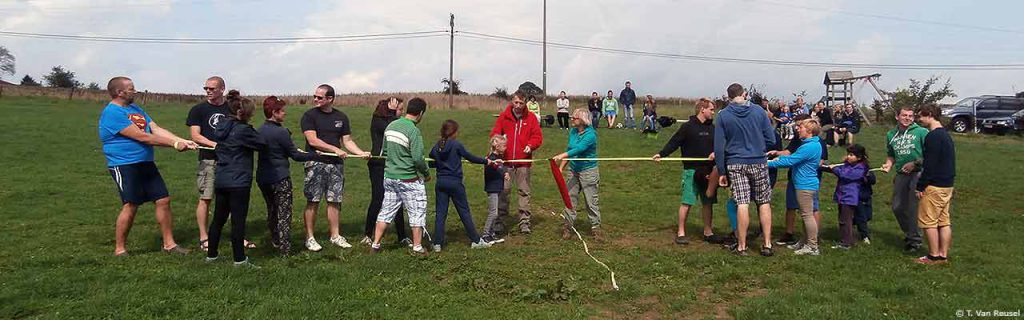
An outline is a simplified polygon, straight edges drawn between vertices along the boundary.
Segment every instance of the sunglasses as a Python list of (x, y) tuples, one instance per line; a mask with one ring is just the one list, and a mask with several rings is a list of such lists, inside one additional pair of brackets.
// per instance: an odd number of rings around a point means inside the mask
[(218, 88), (210, 87), (203, 87), (203, 90), (206, 91), (213, 91), (217, 89)]
[(319, 96), (315, 95), (313, 96), (314, 100), (325, 100), (330, 97), (324, 96)]

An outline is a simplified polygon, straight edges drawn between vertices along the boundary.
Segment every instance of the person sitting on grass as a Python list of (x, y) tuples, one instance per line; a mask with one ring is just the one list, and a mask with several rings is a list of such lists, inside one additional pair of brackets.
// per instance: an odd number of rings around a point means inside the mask
[(462, 160), (465, 159), (472, 163), (488, 165), (492, 165), (494, 161), (476, 156), (466, 150), (464, 146), (456, 139), (458, 134), (459, 126), (455, 120), (446, 120), (442, 125), (440, 130), (441, 138), (430, 151), (429, 157), (434, 160), (431, 164), (437, 171), (437, 180), (435, 186), (435, 230), (433, 238), (433, 252), (440, 252), (445, 240), (445, 224), (448, 212), (449, 199), (454, 203), (460, 219), (471, 242), (471, 248), (475, 249), (491, 247), (491, 243), (482, 241), (476, 230), (472, 217), (463, 182)]
[(195, 142), (183, 139), (157, 125), (143, 109), (134, 104), (135, 88), (131, 78), (119, 76), (108, 80), (107, 91), (112, 99), (101, 112), (98, 125), (98, 133), (104, 155), (107, 161), (107, 168), (118, 190), (122, 203), (116, 222), (114, 256), (129, 256), (126, 247), (127, 238), (139, 206), (147, 202), (154, 202), (157, 221), (160, 227), (163, 243), (162, 250), (167, 253), (184, 254), (191, 252), (176, 243), (173, 234), (173, 222), (169, 194), (163, 179), (155, 165), (153, 146), (172, 147), (178, 151), (195, 150), (198, 146)]
[(230, 90), (226, 104), (229, 115), (215, 127), (214, 139), (217, 143), (215, 151), (218, 160), (214, 183), (215, 199), (214, 216), (208, 231), (209, 243), (206, 261), (213, 262), (219, 258), (218, 251), (222, 230), (229, 217), (231, 218), (231, 242), (235, 267), (243, 267), (258, 268), (250, 262), (245, 253), (246, 218), (248, 214), (253, 176), (253, 151), (266, 149), (266, 141), (248, 122), (252, 117), (255, 109), (253, 101), (239, 97), (238, 91)]
[(537, 100), (537, 99), (534, 95), (530, 95), (527, 100), (526, 109), (531, 112), (537, 119), (540, 123), (541, 115), (541, 107)]
[(657, 117), (657, 104), (655, 100), (652, 95), (647, 95), (644, 103), (643, 112), (642, 125), (645, 132), (657, 132), (658, 130), (656, 119)]
[(818, 136), (820, 128), (816, 120), (808, 119), (800, 121), (795, 125), (798, 136), (804, 141), (794, 154), (783, 156), (768, 162), (768, 167), (787, 167), (796, 171), (793, 175), (795, 189), (800, 213), (804, 224), (805, 240), (802, 242), (788, 247), (794, 250), (796, 255), (809, 255), (816, 256), (820, 254), (818, 246), (818, 224), (813, 215), (813, 204), (818, 196), (820, 184), (818, 177), (818, 168), (820, 164), (821, 150)]
[(565, 208), (562, 234), (562, 238), (567, 240), (571, 237), (570, 229), (574, 228), (576, 217), (576, 208), (579, 203), (578, 199), (582, 193), (591, 223), (591, 229), (593, 237), (598, 240), (602, 239), (600, 210), (598, 204), (598, 186), (600, 178), (598, 168), (598, 162), (594, 160), (583, 160), (563, 161), (567, 158), (596, 158), (598, 144), (596, 131), (590, 124), (584, 109), (576, 109), (572, 114), (571, 121), (575, 130), (570, 132), (566, 151), (551, 158), (555, 161), (560, 161), (563, 169), (567, 162), (570, 168), (567, 183), (567, 188), (570, 196), (573, 209)]
[(847, 154), (844, 158), (844, 163), (838, 165), (822, 167), (837, 176), (838, 180), (835, 190), (834, 199), (839, 207), (839, 222), (840, 242), (831, 248), (835, 249), (848, 250), (854, 245), (853, 226), (854, 218), (857, 214), (860, 197), (859, 193), (869, 169), (866, 149), (862, 146), (854, 144), (847, 148)]
[(602, 101), (603, 110), (607, 120), (609, 129), (614, 127), (617, 113), (618, 109), (618, 101), (613, 96), (613, 91), (609, 90), (607, 93), (607, 97)]

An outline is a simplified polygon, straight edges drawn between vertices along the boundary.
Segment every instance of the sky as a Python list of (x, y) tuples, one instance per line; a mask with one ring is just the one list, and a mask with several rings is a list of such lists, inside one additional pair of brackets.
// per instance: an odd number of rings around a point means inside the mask
[[(733, 58), (838, 63), (891, 64), (1024, 64), (1024, 21), (1016, 16), (1024, 7), (1020, 1), (740, 0), (656, 0), (646, 1), (592, 0), (552, 0), (547, 3), (547, 38), (549, 42), (635, 51)], [(500, 86), (512, 90), (526, 80), (542, 85), (542, 46), (468, 37), (469, 32), (536, 40), (543, 39), (543, 0), (519, 1), (394, 1), (146, 0), (126, 2), (109, 0), (63, 0), (59, 1), (0, 1), (0, 31), (91, 36), (166, 38), (243, 38), (339, 36), (448, 30), (449, 12), (456, 17), (454, 74), (468, 93), (491, 93)], [(310, 94), (318, 83), (331, 83), (340, 93), (438, 91), (449, 70), (449, 37), (443, 32), (430, 37), (338, 42), (298, 42), (265, 44), (198, 44), (94, 42), (0, 36), (0, 43), (16, 57), (17, 75), (2, 78), (16, 83), (27, 73), (38, 80), (57, 64), (75, 72), (79, 82), (104, 84), (112, 76), (125, 75), (134, 79), (137, 88), (154, 92), (201, 93), (204, 80), (213, 74), (225, 77), (228, 86), (245, 94)], [(908, 80), (939, 76), (950, 80), (959, 97), (1024, 91), (1024, 70), (903, 70), (814, 66), (810, 67), (699, 61), (547, 47), (548, 92), (586, 95), (593, 91), (620, 90), (628, 79), (638, 93), (666, 97), (720, 97), (731, 82), (752, 85), (772, 97), (792, 99), (794, 93), (805, 91), (811, 98), (824, 95), (823, 76), (829, 70), (852, 70), (858, 75), (881, 73), (878, 85), (889, 91), (908, 86)], [(856, 84), (857, 100), (867, 103), (876, 97), (870, 85)]]

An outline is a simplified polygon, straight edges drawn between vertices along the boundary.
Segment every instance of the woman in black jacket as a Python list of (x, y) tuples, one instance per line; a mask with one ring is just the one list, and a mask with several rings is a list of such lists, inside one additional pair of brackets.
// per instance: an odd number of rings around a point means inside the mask
[[(367, 162), (371, 187), (371, 198), (366, 217), (364, 233), (364, 238), (361, 243), (370, 244), (378, 216), (382, 207), (384, 195), (384, 172), (385, 166), (383, 144), (385, 129), (391, 122), (399, 117), (403, 100), (396, 97), (390, 97), (379, 102), (372, 116), (370, 129), (372, 144), (371, 154), (381, 158), (372, 158)], [(394, 225), (399, 241), (411, 245), (411, 241), (406, 234), (407, 225), (401, 208), (395, 215)]]
[(218, 160), (215, 177), (215, 202), (214, 218), (209, 228), (209, 248), (206, 259), (208, 263), (218, 259), (218, 248), (222, 229), (230, 215), (232, 223), (231, 238), (235, 266), (259, 268), (250, 263), (244, 251), (244, 240), (251, 186), (253, 178), (253, 151), (265, 149), (266, 142), (248, 122), (255, 110), (252, 101), (240, 97), (238, 91), (232, 89), (228, 95), (227, 104), (230, 115), (218, 124), (214, 134), (217, 144), (215, 151)]
[(289, 255), (291, 251), (290, 233), (292, 220), (293, 196), (293, 187), (290, 177), (290, 164), (289, 159), (302, 162), (315, 159), (315, 153), (307, 153), (297, 148), (292, 140), (290, 131), (282, 125), (286, 114), (285, 110), (286, 102), (274, 96), (265, 99), (263, 103), (263, 113), (267, 119), (258, 131), (266, 143), (266, 148), (259, 153), (256, 180), (267, 206), (267, 223), (271, 236), (272, 246), (278, 249), (282, 255)]

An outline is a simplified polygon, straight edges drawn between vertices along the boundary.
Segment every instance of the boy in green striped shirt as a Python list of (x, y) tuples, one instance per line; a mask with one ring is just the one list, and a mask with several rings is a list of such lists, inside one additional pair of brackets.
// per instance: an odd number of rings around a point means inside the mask
[(425, 255), (426, 251), (421, 242), (424, 228), (427, 202), (424, 182), (429, 181), (430, 176), (424, 156), (424, 148), (421, 132), (416, 126), (422, 119), (427, 106), (426, 102), (420, 98), (414, 98), (409, 100), (405, 116), (390, 123), (385, 130), (383, 151), (386, 157), (384, 179), (385, 194), (381, 211), (377, 219), (371, 251), (377, 253), (381, 248), (380, 242), (386, 228), (392, 221), (398, 209), (404, 205), (409, 217), (409, 224), (412, 230), (413, 254)]

